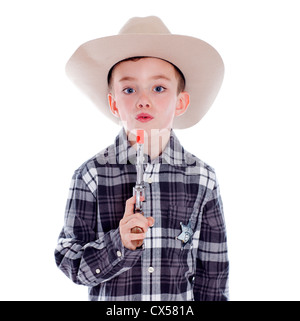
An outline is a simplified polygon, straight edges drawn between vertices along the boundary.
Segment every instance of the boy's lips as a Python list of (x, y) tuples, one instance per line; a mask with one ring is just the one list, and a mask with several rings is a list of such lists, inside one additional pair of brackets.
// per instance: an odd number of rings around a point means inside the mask
[(147, 122), (153, 119), (155, 117), (153, 117), (149, 114), (145, 113), (141, 113), (136, 116), (136, 120), (137, 120), (141, 122)]

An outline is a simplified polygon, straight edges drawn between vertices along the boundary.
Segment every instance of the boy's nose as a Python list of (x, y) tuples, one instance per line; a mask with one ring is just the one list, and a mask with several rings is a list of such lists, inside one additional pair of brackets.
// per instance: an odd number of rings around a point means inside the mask
[(143, 108), (144, 107), (149, 108), (150, 106), (148, 103), (144, 104), (140, 103), (136, 106), (139, 108)]
[(144, 108), (144, 107), (148, 108), (152, 105), (151, 104), (149, 100), (146, 96), (147, 95), (141, 95), (139, 98), (138, 102), (137, 100), (137, 108)]

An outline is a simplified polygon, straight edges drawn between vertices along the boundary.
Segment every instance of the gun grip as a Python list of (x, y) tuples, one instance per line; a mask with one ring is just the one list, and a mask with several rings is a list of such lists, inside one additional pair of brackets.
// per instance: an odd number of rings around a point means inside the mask
[(131, 229), (131, 232), (133, 233), (140, 234), (138, 233), (143, 233), (143, 229), (139, 227), (135, 227)]
[[(142, 246), (143, 242), (143, 239), (139, 240), (136, 240), (132, 241), (132, 244), (136, 246), (137, 249), (139, 247)], [(136, 234), (142, 233), (144, 232), (142, 228), (138, 227), (135, 227), (131, 229), (132, 234), (133, 233), (137, 233)]]
[[(144, 232), (142, 228), (137, 226), (131, 229), (132, 234), (133, 233), (137, 233), (136, 234), (142, 233)], [(132, 241), (132, 242), (137, 248), (141, 246), (143, 244), (143, 240), (134, 240), (136, 241)], [(136, 210), (136, 213), (139, 213), (143, 215), (143, 212), (142, 212), (138, 210)]]

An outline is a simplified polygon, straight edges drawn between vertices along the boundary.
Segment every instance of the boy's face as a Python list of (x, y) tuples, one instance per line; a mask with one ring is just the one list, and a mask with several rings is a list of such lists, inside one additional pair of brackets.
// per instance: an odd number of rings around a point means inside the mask
[(188, 106), (189, 102), (189, 96), (187, 92), (178, 93), (178, 77), (173, 66), (169, 63), (163, 60), (156, 58), (141, 58), (134, 61), (124, 61), (115, 66), (112, 74), (111, 85), (111, 93), (108, 95), (109, 103), (112, 113), (123, 121), (127, 131), (132, 131), (136, 129), (144, 129), (151, 136), (151, 129), (172, 129), (174, 117), (178, 116), (184, 113)]

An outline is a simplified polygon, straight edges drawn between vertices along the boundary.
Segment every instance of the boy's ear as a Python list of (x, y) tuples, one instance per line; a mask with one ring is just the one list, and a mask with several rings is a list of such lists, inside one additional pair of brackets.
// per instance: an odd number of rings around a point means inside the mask
[(182, 92), (178, 94), (177, 102), (175, 112), (175, 116), (179, 116), (183, 114), (187, 109), (189, 105), (190, 101), (190, 96), (188, 92)]
[(112, 94), (110, 92), (108, 95), (108, 100), (110, 108), (110, 109), (112, 113), (115, 117), (119, 118), (119, 114), (118, 109), (116, 105), (116, 102)]

